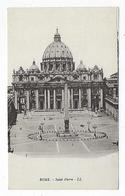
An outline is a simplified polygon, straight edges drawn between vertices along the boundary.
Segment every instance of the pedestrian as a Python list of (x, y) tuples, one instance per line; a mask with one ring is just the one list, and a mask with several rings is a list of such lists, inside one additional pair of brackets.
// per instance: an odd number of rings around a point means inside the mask
[(29, 118), (31, 119), (32, 118), (31, 111), (29, 108)]
[(96, 133), (94, 133), (94, 137), (96, 138)]
[(24, 107), (24, 114), (23, 118), (27, 117), (26, 116), (26, 107)]

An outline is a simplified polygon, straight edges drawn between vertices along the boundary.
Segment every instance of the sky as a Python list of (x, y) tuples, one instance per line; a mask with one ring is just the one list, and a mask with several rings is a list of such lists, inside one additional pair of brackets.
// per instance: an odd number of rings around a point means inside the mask
[(113, 73), (117, 72), (117, 31), (118, 27), (117, 12), (116, 8), (76, 8), (42, 8), (8, 8), (8, 85), (11, 85), (12, 79), (12, 75), (13, 69), (18, 70), (21, 65), (25, 69), (30, 67), (34, 58), (39, 67), (42, 60), (42, 56), (46, 48), (53, 40), (54, 35), (57, 27), (58, 27), (62, 42), (64, 42), (69, 48), (72, 53), (76, 68), (79, 64), (80, 60), (82, 60), (84, 65), (91, 68), (95, 65), (97, 65), (101, 68), (103, 68), (104, 73), (104, 77), (109, 77)]

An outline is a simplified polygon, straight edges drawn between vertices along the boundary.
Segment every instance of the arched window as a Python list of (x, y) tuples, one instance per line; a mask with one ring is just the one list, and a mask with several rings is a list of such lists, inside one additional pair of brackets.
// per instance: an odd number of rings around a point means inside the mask
[(22, 81), (23, 80), (23, 76), (21, 74), (19, 77), (19, 81)]
[(52, 71), (53, 67), (53, 65), (51, 63), (49, 66), (49, 71)]
[(66, 64), (63, 64), (63, 71), (66, 71)]
[(94, 80), (97, 80), (98, 79), (98, 75), (96, 74), (94, 74)]

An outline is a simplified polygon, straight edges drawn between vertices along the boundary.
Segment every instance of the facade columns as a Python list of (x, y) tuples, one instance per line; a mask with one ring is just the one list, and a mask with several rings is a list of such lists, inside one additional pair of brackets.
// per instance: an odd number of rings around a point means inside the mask
[(102, 76), (100, 72), (99, 77), (99, 81), (102, 81)]
[(15, 109), (18, 109), (18, 105), (17, 98), (17, 91), (15, 89)]
[(70, 108), (70, 89), (68, 89), (68, 108)]
[(62, 89), (62, 109), (64, 109), (64, 89)]
[(46, 89), (44, 89), (44, 108), (46, 111)]
[(29, 91), (27, 89), (26, 97), (27, 109), (28, 111), (29, 109)]
[(50, 109), (50, 90), (48, 88), (48, 109)]
[(68, 107), (68, 87), (67, 83), (65, 83), (64, 92), (64, 105), (65, 103), (64, 111), (65, 117), (64, 118), (65, 120), (69, 120), (69, 116)]
[(36, 109), (39, 109), (39, 103), (38, 98), (39, 100), (38, 94), (38, 90), (39, 89), (35, 90), (36, 100)]
[(91, 89), (89, 88), (88, 87), (87, 92), (88, 104), (88, 109), (91, 109)]
[(79, 89), (79, 110), (81, 107), (81, 89)]
[(103, 108), (103, 89), (100, 89), (100, 98), (99, 107), (102, 108)]
[(116, 96), (116, 88), (113, 88), (113, 97), (115, 100)]
[(54, 92), (54, 109), (56, 109), (56, 91), (55, 88), (53, 94)]
[(73, 89), (71, 89), (71, 107), (73, 110)]

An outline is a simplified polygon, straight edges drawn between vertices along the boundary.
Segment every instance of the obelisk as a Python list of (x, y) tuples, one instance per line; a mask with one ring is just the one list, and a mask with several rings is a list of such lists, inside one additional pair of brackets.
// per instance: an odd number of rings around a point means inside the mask
[(69, 133), (69, 118), (68, 105), (68, 87), (67, 82), (65, 82), (64, 87), (64, 107), (65, 105), (64, 110), (64, 119), (65, 129), (65, 133)]

